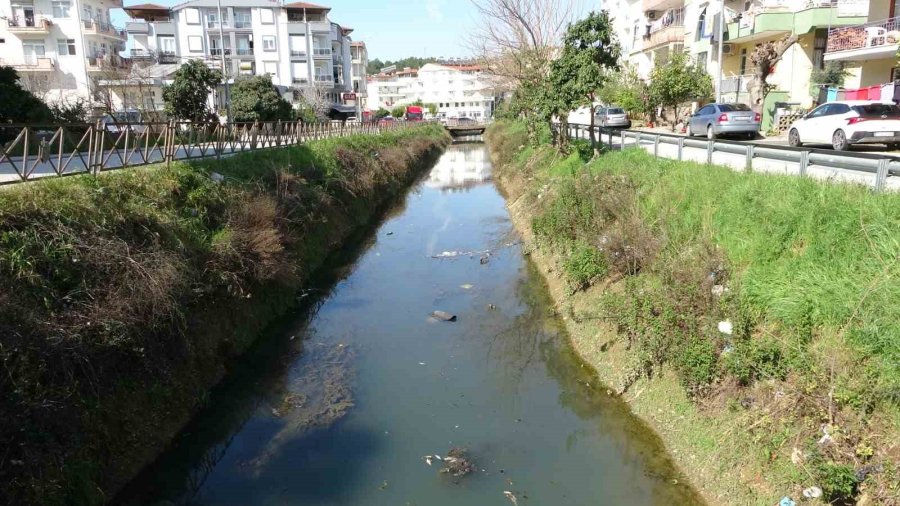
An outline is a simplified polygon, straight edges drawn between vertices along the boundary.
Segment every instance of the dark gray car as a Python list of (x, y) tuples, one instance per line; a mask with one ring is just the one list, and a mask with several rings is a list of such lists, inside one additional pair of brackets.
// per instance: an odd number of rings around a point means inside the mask
[(749, 138), (755, 138), (760, 127), (760, 115), (753, 112), (746, 104), (728, 103), (714, 103), (705, 105), (689, 118), (687, 132), (688, 136), (699, 135), (704, 135), (711, 139), (721, 135), (728, 135), (743, 136)]

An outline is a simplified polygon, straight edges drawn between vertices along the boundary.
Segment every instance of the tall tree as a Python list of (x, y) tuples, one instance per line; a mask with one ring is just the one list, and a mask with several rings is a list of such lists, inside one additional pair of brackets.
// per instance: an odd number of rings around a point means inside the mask
[(231, 109), (234, 122), (268, 121), (281, 120), (290, 120), (293, 114), (291, 104), (284, 99), (273, 84), (269, 75), (260, 75), (238, 79), (231, 90)]
[(618, 62), (621, 52), (607, 12), (590, 12), (587, 17), (569, 25), (564, 36), (561, 54), (551, 65), (550, 81), (553, 85), (553, 91), (558, 94), (557, 100), (564, 109), (560, 114), (561, 119), (568, 111), (585, 106), (589, 107), (591, 119), (590, 139), (596, 155), (598, 153), (594, 128), (597, 95), (610, 71), (618, 69)]
[(204, 122), (209, 119), (210, 113), (207, 103), (208, 98), (214, 87), (222, 81), (222, 74), (217, 70), (212, 69), (200, 60), (188, 60), (174, 74), (173, 84), (162, 87), (166, 113), (173, 118), (195, 122)]
[(642, 80), (633, 66), (626, 64), (619, 70), (608, 74), (597, 96), (604, 104), (622, 107), (626, 111), (632, 114), (649, 112), (649, 92), (647, 84)]
[(754, 76), (748, 85), (748, 90), (750, 95), (751, 107), (754, 111), (761, 114), (765, 99), (773, 86), (766, 81), (770, 74), (774, 72), (775, 65), (780, 61), (784, 54), (798, 39), (797, 35), (789, 35), (777, 41), (768, 41), (757, 45), (749, 59), (755, 69)]
[(649, 97), (653, 106), (674, 107), (674, 117), (672, 123), (673, 131), (678, 118), (678, 106), (686, 102), (709, 98), (713, 93), (711, 77), (704, 69), (694, 63), (687, 54), (680, 52), (675, 52), (664, 63), (658, 64), (652, 71), (650, 76)]

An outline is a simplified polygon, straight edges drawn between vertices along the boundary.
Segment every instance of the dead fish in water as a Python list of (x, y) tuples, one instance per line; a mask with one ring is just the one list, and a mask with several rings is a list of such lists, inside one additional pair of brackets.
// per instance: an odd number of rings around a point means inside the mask
[(457, 316), (443, 311), (433, 311), (430, 315), (431, 317), (441, 321), (454, 322), (457, 320)]
[(513, 504), (517, 506), (517, 499), (515, 495), (510, 491), (504, 491), (503, 493), (506, 498), (510, 500)]

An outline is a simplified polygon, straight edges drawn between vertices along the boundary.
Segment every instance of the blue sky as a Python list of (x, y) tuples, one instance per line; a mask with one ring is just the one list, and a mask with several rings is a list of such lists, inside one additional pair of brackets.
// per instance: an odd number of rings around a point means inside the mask
[[(365, 41), (370, 59), (393, 60), (409, 56), (460, 57), (468, 56), (469, 52), (465, 46), (465, 36), (475, 19), (474, 8), (469, 0), (314, 0), (310, 2), (331, 7), (330, 18), (335, 22), (354, 29), (352, 39)], [(162, 5), (173, 5), (183, 0), (124, 0), (126, 6), (146, 2), (158, 3)], [(121, 11), (114, 11), (113, 22), (120, 26), (129, 18)]]

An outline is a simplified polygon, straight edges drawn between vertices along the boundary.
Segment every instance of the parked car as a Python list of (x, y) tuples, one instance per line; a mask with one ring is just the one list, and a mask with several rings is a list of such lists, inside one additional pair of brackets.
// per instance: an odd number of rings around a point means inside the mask
[(618, 128), (631, 128), (631, 122), (625, 110), (620, 107), (600, 107), (595, 113), (595, 124), (601, 127)]
[(789, 145), (797, 147), (803, 144), (830, 144), (837, 151), (847, 150), (853, 144), (872, 143), (885, 144), (891, 151), (900, 148), (900, 106), (892, 104), (869, 101), (839, 101), (822, 104), (794, 122), (789, 129), (788, 137)]
[(378, 125), (381, 126), (390, 125), (395, 124), (397, 120), (392, 116), (388, 115), (388, 116), (383, 117), (378, 121)]
[(752, 111), (747, 105), (738, 103), (712, 103), (702, 107), (689, 118), (687, 129), (688, 136), (703, 135), (712, 140), (721, 135), (728, 135), (743, 136), (751, 139), (756, 137), (760, 127), (760, 115)]
[(147, 130), (147, 126), (143, 124), (142, 116), (139, 110), (133, 109), (129, 109), (105, 114), (99, 118), (100, 123), (108, 132), (118, 134), (129, 129), (133, 132), (138, 134), (142, 134)]

